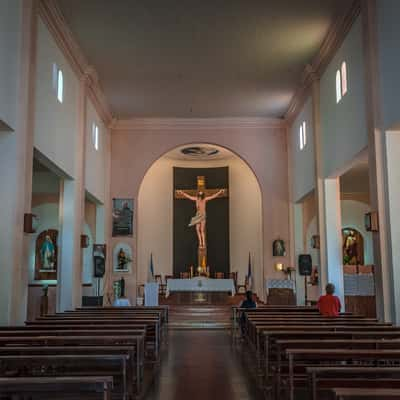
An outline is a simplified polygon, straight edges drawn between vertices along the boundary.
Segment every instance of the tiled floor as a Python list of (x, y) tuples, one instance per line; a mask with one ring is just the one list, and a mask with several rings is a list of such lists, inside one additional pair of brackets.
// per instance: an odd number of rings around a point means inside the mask
[(211, 400), (215, 399), (226, 400), (258, 400), (263, 398), (255, 389), (255, 384), (245, 371), (237, 353), (231, 348), (230, 337), (227, 331), (221, 330), (170, 330), (168, 349), (164, 355), (159, 373), (149, 392), (145, 395), (145, 400)]

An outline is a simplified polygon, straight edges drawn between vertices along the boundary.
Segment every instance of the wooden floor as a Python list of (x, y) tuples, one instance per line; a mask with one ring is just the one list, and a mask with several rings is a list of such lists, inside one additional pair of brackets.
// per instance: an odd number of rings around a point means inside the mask
[(256, 390), (256, 385), (248, 375), (244, 369), (238, 354), (231, 348), (229, 331), (225, 330), (170, 330), (168, 349), (164, 355), (159, 374), (151, 388), (144, 397), (145, 400), (210, 400), (214, 399), (245, 400), (258, 400), (264, 398)]

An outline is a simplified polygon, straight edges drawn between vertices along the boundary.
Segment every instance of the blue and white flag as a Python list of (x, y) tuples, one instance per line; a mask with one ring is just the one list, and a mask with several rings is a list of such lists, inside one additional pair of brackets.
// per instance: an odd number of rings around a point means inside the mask
[(148, 282), (154, 282), (155, 280), (154, 272), (153, 257), (151, 252), (150, 261), (148, 277)]
[(251, 256), (249, 251), (248, 265), (247, 282), (247, 286), (246, 290), (252, 290), (253, 286), (253, 280), (251, 264)]

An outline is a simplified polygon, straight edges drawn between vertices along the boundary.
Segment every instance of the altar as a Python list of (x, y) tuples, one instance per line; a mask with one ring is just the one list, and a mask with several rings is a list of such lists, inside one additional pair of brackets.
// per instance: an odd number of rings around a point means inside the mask
[(233, 279), (212, 279), (204, 277), (195, 277), (191, 279), (168, 279), (167, 284), (166, 293), (166, 297), (168, 297), (174, 292), (192, 292), (211, 293), (215, 292), (224, 293), (230, 293), (233, 297), (235, 294), (235, 285)]

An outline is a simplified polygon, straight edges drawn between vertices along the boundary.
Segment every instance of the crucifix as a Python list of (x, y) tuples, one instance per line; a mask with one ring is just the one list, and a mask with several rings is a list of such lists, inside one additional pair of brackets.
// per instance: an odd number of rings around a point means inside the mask
[(206, 228), (206, 204), (207, 202), (217, 198), (228, 197), (228, 189), (206, 189), (205, 176), (197, 176), (197, 189), (187, 190), (175, 190), (175, 199), (188, 199), (196, 203), (196, 215), (191, 220), (188, 227), (195, 226), (198, 239), (198, 263), (199, 271), (201, 270), (202, 275), (206, 274), (207, 262)]

